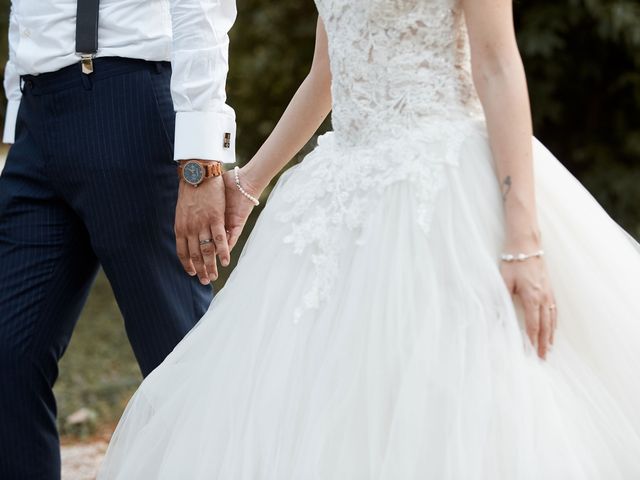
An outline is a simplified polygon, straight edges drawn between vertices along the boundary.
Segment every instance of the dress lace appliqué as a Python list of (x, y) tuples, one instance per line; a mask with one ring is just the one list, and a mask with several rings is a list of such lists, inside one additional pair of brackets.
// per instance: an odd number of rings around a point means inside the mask
[(446, 184), (446, 168), (457, 165), (460, 147), (468, 129), (481, 110), (471, 79), (468, 44), (462, 13), (457, 0), (316, 0), (327, 30), (332, 74), (333, 112), (332, 116), (333, 132), (320, 137), (318, 147), (297, 166), (283, 186), (281, 193), (288, 207), (279, 213), (279, 219), (289, 224), (290, 232), (285, 240), (298, 253), (311, 251), (315, 273), (314, 280), (296, 313), (296, 320), (307, 310), (317, 308), (334, 286), (343, 245), (341, 232), (357, 234), (375, 209), (375, 202), (388, 186), (402, 181), (414, 186), (418, 215), (417, 224), (428, 234), (438, 193)]

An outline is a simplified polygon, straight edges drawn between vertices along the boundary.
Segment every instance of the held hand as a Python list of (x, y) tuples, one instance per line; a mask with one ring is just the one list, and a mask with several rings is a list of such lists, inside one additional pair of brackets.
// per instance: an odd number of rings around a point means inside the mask
[(555, 305), (555, 298), (549, 282), (546, 266), (542, 257), (521, 261), (503, 262), (501, 266), (501, 272), (509, 291), (519, 299), (525, 311), (525, 325), (526, 333), (540, 358), (545, 359), (548, 352), (554, 341), (554, 336), (557, 325), (557, 309)]
[(230, 253), (225, 230), (225, 190), (222, 176), (205, 179), (198, 187), (194, 187), (181, 180), (180, 185), (176, 210), (175, 229), (177, 253), (183, 267), (188, 274), (193, 276), (197, 274), (201, 283), (205, 285), (218, 278), (218, 272), (216, 260), (216, 252), (222, 265), (227, 266), (230, 260)]
[[(242, 232), (248, 218), (255, 205), (252, 201), (242, 194), (237, 185), (234, 171), (227, 171), (223, 176), (224, 180), (226, 197), (226, 226), (228, 243), (231, 250), (234, 248)], [(255, 198), (259, 198), (262, 188), (256, 186), (257, 182), (253, 181), (247, 173), (246, 169), (239, 170), (239, 178), (243, 189)]]

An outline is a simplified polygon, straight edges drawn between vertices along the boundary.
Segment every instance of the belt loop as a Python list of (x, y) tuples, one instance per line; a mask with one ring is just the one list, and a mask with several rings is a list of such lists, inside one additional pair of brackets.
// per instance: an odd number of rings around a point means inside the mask
[(80, 65), (81, 69), (80, 74), (82, 85), (85, 90), (92, 90), (93, 83), (92, 80), (92, 75), (90, 75), (83, 73), (82, 69), (82, 65)]
[(158, 61), (155, 62), (155, 66), (156, 72), (158, 74), (162, 73), (163, 67), (162, 63)]
[(20, 90), (23, 95), (26, 93), (28, 87), (29, 88), (31, 93), (33, 93), (34, 85), (33, 80), (29, 78), (25, 79), (25, 76), (20, 76), (19, 79), (19, 84)]

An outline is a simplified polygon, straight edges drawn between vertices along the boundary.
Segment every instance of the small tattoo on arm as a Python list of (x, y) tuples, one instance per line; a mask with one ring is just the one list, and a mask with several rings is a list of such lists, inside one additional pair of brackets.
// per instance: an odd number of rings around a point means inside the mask
[(506, 201), (506, 198), (511, 189), (512, 183), (512, 181), (511, 176), (507, 176), (504, 180), (502, 184), (502, 193), (503, 201)]

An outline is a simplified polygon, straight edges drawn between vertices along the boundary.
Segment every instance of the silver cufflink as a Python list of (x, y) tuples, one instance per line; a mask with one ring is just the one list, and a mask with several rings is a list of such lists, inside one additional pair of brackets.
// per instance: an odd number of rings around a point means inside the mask
[(223, 146), (225, 149), (229, 149), (231, 146), (231, 133), (228, 133), (228, 132), (224, 134), (224, 139)]

